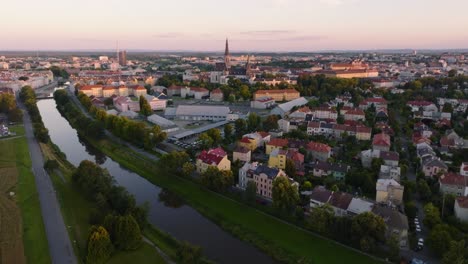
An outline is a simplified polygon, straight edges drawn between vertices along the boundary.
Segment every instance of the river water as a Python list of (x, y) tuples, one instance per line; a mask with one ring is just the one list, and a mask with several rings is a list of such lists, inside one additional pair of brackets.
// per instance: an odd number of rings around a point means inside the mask
[(107, 169), (119, 185), (124, 186), (135, 198), (138, 204), (149, 203), (149, 214), (148, 219), (150, 223), (179, 240), (186, 241), (202, 247), (204, 253), (209, 259), (219, 263), (273, 263), (272, 259), (251, 245), (234, 237), (200, 214), (177, 197), (169, 192), (151, 183), (142, 177), (124, 168), (101, 152), (93, 148), (80, 139), (76, 131), (58, 111), (54, 100), (40, 100), (37, 104), (45, 126), (49, 131), (51, 139), (66, 155), (68, 160), (77, 167), (82, 160), (86, 159), (97, 163), (102, 167)]

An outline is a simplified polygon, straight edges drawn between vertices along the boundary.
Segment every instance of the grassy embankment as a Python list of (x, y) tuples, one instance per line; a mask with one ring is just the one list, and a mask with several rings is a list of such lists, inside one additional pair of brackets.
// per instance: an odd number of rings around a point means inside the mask
[[(91, 226), (89, 223), (91, 212), (95, 206), (88, 200), (72, 185), (71, 178), (74, 166), (69, 163), (51, 143), (47, 144), (41, 144), (41, 149), (46, 159), (54, 159), (58, 161), (59, 165), (59, 169), (50, 174), (61, 206), (61, 210), (71, 238), (73, 242), (75, 252), (79, 260), (83, 262), (87, 254), (86, 247), (88, 231)], [(147, 264), (154, 263), (165, 263), (164, 259), (160, 256), (154, 248), (146, 243), (145, 243), (138, 249), (133, 251), (117, 252), (113, 255), (109, 262), (114, 264), (125, 263), (130, 263), (130, 262)]]
[[(0, 263), (34, 263), (45, 264), (51, 262), (45, 230), (37, 191), (34, 176), (31, 169), (31, 161), (27, 143), (23, 126), (19, 125), (10, 127), (11, 131), (17, 134), (17, 138), (12, 138), (0, 140), (0, 188), (1, 192), (0, 203)], [(17, 193), (13, 197), (9, 197), (9, 192), (13, 192)]]
[(156, 166), (155, 162), (149, 160), (128, 148), (108, 140), (89, 140), (93, 145), (122, 165), (144, 177), (153, 183), (166, 188), (182, 196), (186, 201), (200, 212), (234, 235), (244, 240), (252, 243), (276, 259), (283, 262), (292, 262), (300, 260), (310, 263), (340, 263), (344, 260), (354, 263), (376, 263), (380, 261), (345, 247), (330, 240), (319, 237), (297, 227), (289, 224), (242, 204), (210, 191), (190, 181), (166, 174)]

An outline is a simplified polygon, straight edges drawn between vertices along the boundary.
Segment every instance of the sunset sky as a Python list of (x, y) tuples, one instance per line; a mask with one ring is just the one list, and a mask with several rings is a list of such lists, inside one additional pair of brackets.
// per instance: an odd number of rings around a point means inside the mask
[(4, 0), (1, 5), (2, 13), (0, 17), (0, 50), (70, 50), (115, 49), (117, 39), (122, 49), (173, 50), (219, 51), (223, 49), (225, 37), (229, 38), (231, 51), (309, 51), (355, 49), (391, 49), (408, 48), (415, 49), (468, 48), (468, 0), (462, 0), (324, 0), (169, 0), (139, 0), (123, 1), (101, 0), (40, 0)]

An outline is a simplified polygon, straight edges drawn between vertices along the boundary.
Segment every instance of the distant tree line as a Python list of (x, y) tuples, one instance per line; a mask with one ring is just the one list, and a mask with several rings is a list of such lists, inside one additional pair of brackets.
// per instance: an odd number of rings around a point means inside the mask
[(105, 110), (97, 108), (93, 106), (90, 99), (82, 93), (78, 94), (78, 98), (83, 106), (84, 106), (95, 119), (94, 120), (86, 117), (67, 95), (66, 91), (61, 90), (54, 92), (54, 97), (57, 102), (57, 107), (67, 118), (69, 120), (77, 126), (79, 130), (96, 139), (102, 138), (104, 135), (104, 129), (107, 129), (116, 136), (137, 146), (147, 149), (151, 149), (157, 144), (163, 141), (166, 137), (166, 133), (162, 131), (159, 126), (155, 125), (150, 127), (145, 122), (130, 120), (125, 117), (110, 115), (107, 114)]
[(44, 125), (38, 108), (36, 102), (37, 104), (36, 97), (34, 91), (31, 86), (24, 86), (21, 90), (19, 95), (25, 106), (30, 116), (33, 125), (35, 137), (42, 143), (48, 143), (50, 140), (48, 129)]

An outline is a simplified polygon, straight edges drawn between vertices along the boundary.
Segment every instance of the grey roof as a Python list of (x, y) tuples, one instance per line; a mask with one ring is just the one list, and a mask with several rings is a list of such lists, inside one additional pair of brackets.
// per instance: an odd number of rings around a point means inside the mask
[(219, 127), (227, 124), (228, 123), (230, 122), (226, 121), (221, 121), (219, 122), (213, 123), (200, 127), (196, 128), (192, 130), (188, 130), (177, 134), (172, 136), (174, 138), (178, 140), (186, 137), (198, 134), (200, 134), (210, 129)]
[(147, 120), (152, 123), (162, 127), (170, 127), (175, 126), (177, 125), (173, 122), (156, 114), (152, 114), (154, 115), (148, 116)]
[(280, 104), (272, 110), (272, 113), (276, 113), (282, 115), (283, 115), (288, 112), (294, 107), (297, 106), (301, 106), (306, 104), (309, 102), (303, 97), (301, 97), (282, 104)]
[(377, 205), (373, 208), (372, 212), (377, 215), (381, 216), (384, 220), (387, 226), (397, 229), (402, 230), (409, 229), (407, 217), (395, 209), (388, 207), (386, 207), (381, 205)]
[(325, 189), (326, 188), (322, 186), (318, 186), (314, 188), (310, 197), (311, 200), (318, 201), (322, 203), (328, 203), (331, 197), (333, 192), (329, 190)]
[(398, 161), (399, 159), (399, 154), (397, 152), (391, 151), (380, 151), (380, 158), (382, 158), (384, 160), (391, 160)]
[(279, 169), (275, 168), (271, 168), (265, 165), (259, 165), (255, 171), (254, 173), (257, 175), (260, 175), (261, 173), (266, 174), (268, 178), (273, 179), (278, 175)]
[(374, 204), (373, 202), (359, 198), (353, 198), (351, 202), (348, 207), (348, 211), (353, 213), (358, 214), (372, 211)]
[(176, 115), (179, 116), (227, 116), (230, 112), (230, 111), (229, 107), (223, 106), (216, 106), (196, 105), (179, 105), (176, 110)]

